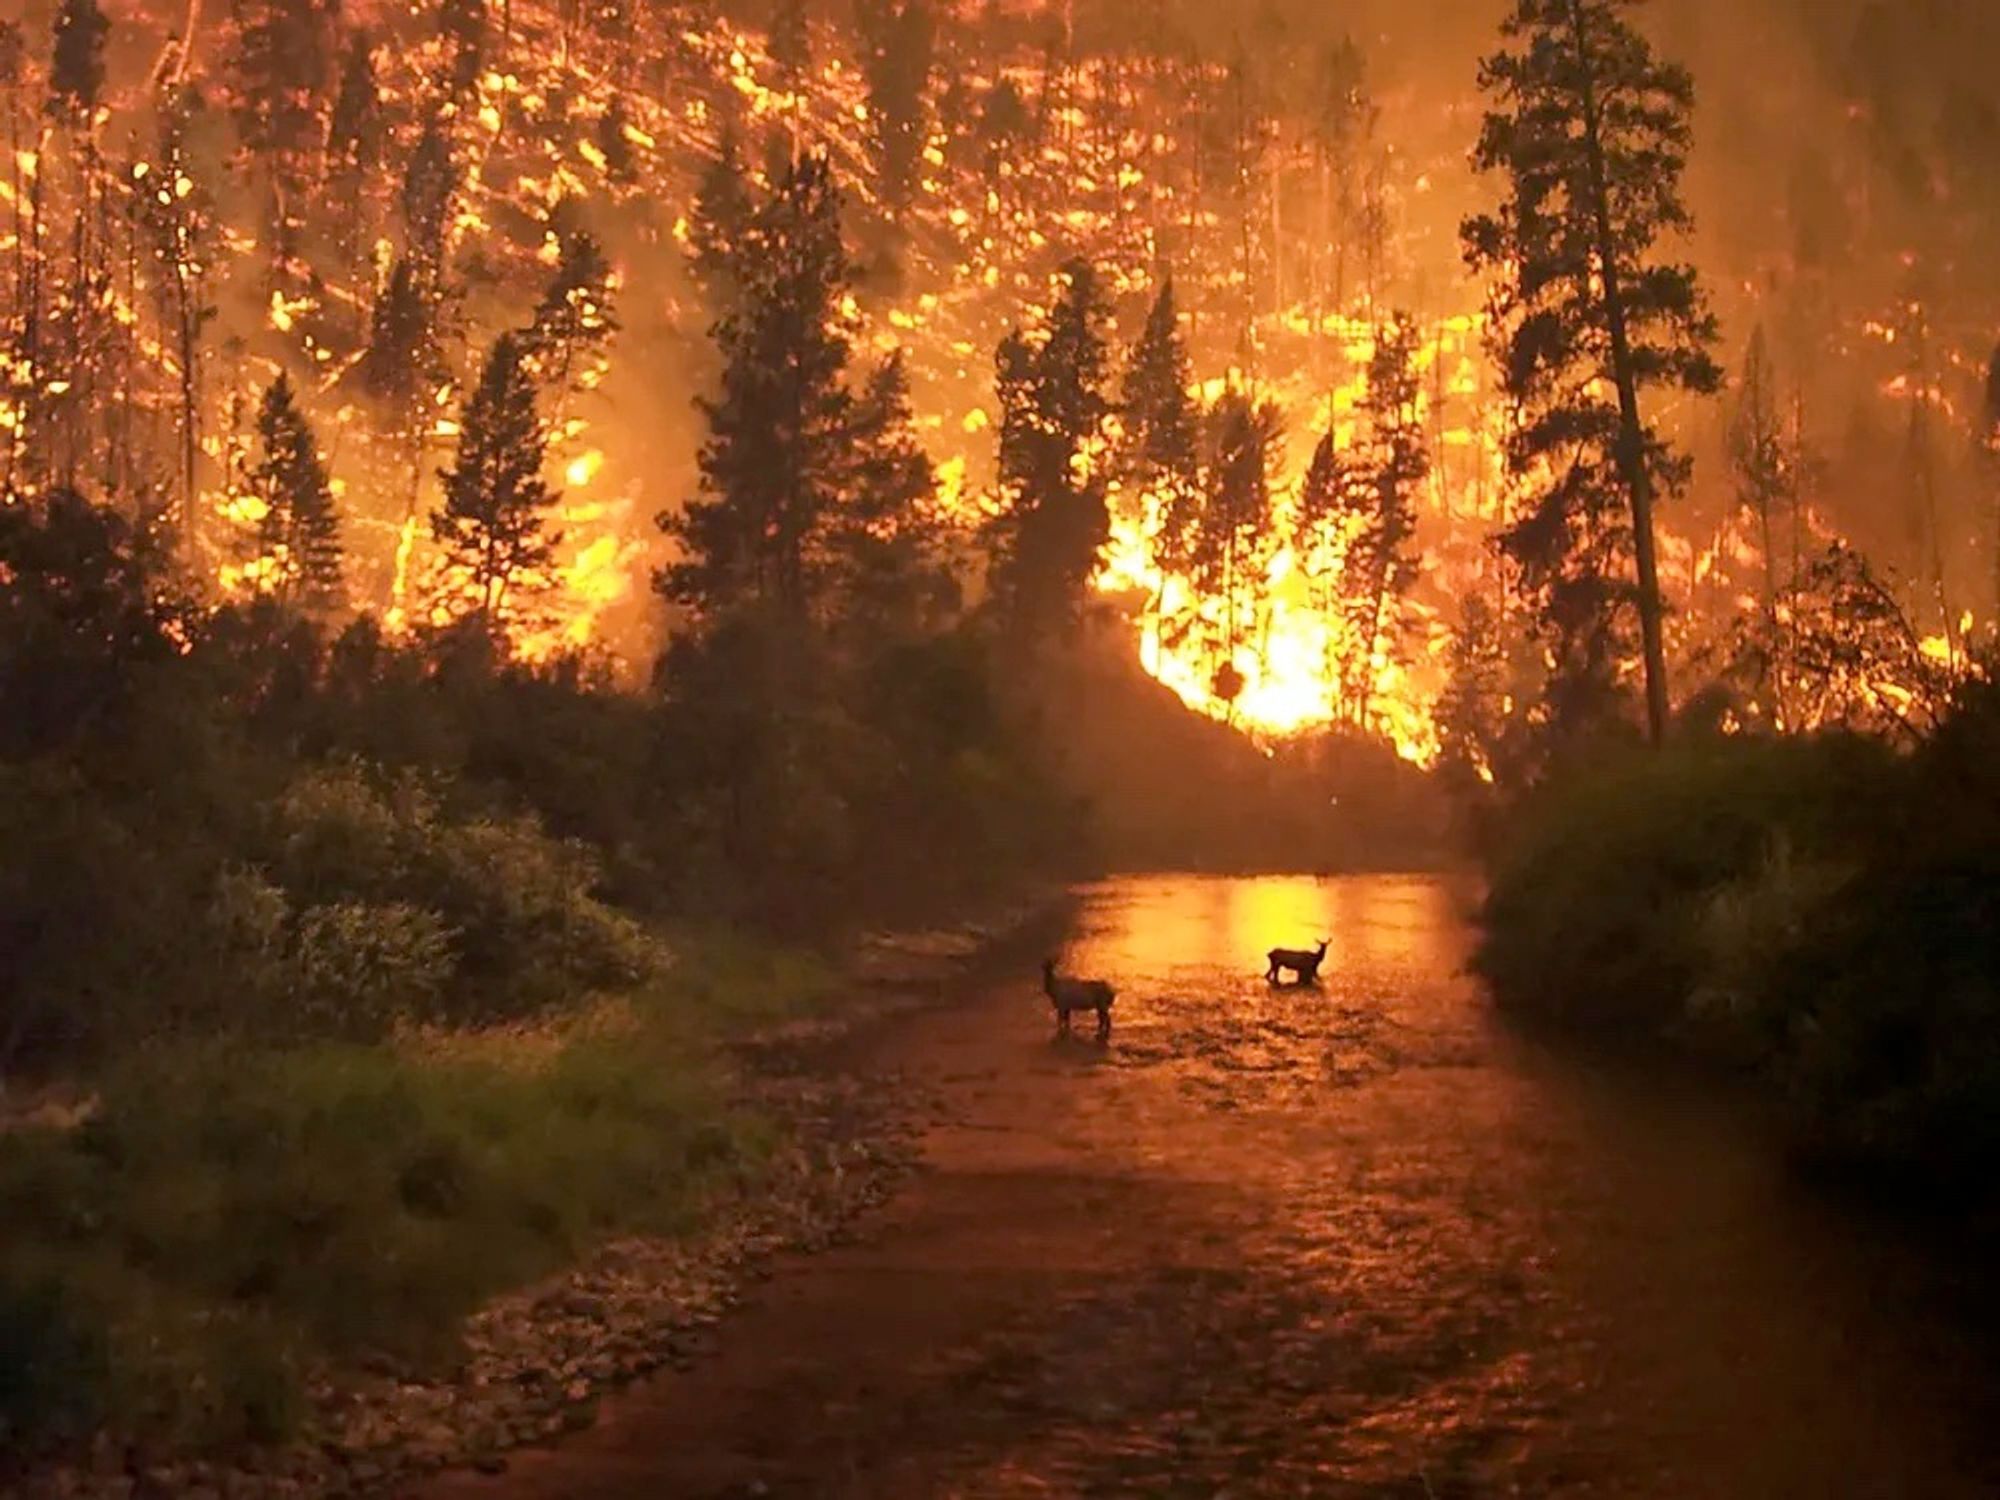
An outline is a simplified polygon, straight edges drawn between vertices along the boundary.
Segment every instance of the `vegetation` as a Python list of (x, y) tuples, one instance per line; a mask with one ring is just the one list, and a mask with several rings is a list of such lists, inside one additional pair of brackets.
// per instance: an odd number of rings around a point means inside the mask
[(1693, 83), (1685, 68), (1661, 62), (1625, 14), (1633, 0), (1519, 0), (1502, 29), (1507, 46), (1483, 63), (1480, 82), (1497, 106), (1485, 121), (1475, 159), (1481, 170), (1505, 172), (1510, 193), (1499, 213), (1470, 218), (1463, 231), (1470, 265), (1497, 274), (1496, 358), (1519, 416), (1506, 452), (1510, 469), (1531, 491), (1531, 502), (1503, 539), (1535, 598), (1556, 663), (1547, 704), (1556, 721), (1580, 728), (1610, 712), (1631, 613), (1640, 623), (1649, 731), (1656, 745), (1666, 734), (1669, 703), (1654, 503), (1684, 489), (1692, 468), (1647, 422), (1640, 399), (1650, 389), (1713, 394), (1722, 376), (1708, 352), (1717, 332), (1693, 267), (1661, 259), (1656, 241), (1693, 227), (1678, 186), (1690, 138)]
[(2000, 1148), (2000, 993), (1991, 961), (2000, 824), (2000, 691), (1986, 684), (1966, 689), (1933, 739), (1900, 757), (1878, 741), (1841, 733), (1806, 739), (1687, 740), (1666, 754), (1571, 770), (1525, 800), (1508, 821), (1495, 858), (1479, 966), (1504, 1004), (1522, 1014), (1591, 1029), (1673, 1039), (1753, 1070), (1787, 1100), (1808, 1149), (1987, 1203)]

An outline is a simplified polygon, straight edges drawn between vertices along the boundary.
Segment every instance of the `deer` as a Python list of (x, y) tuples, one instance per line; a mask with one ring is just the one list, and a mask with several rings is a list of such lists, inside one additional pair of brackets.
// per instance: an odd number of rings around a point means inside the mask
[(1322, 938), (1316, 950), (1298, 950), (1274, 948), (1267, 955), (1268, 965), (1265, 977), (1269, 983), (1277, 984), (1283, 971), (1293, 972), (1299, 987), (1317, 983), (1319, 969), (1327, 953), (1329, 940)]
[(1059, 1034), (1069, 1034), (1072, 1013), (1083, 1011), (1095, 1011), (1098, 1023), (1097, 1031), (1100, 1037), (1108, 1037), (1111, 1027), (1111, 1010), (1116, 998), (1114, 988), (1106, 981), (1065, 978), (1056, 974), (1056, 961), (1050, 957), (1043, 964), (1043, 988), (1057, 1017)]

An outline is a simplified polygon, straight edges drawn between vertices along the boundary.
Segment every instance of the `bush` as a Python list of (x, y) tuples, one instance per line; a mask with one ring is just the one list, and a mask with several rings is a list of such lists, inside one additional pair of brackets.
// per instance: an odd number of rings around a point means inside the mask
[[(288, 895), (311, 911), (316, 944), (295, 954), (317, 976), (343, 975), (331, 991), (323, 985), (311, 994), (331, 1005), (347, 983), (353, 1003), (365, 1012), (479, 1023), (517, 1018), (591, 990), (625, 988), (646, 980), (664, 961), (660, 947), (634, 920), (599, 900), (600, 867), (586, 845), (551, 839), (530, 818), (454, 817), (437, 792), (407, 773), (393, 777), (346, 764), (309, 771), (287, 792), (277, 808), (273, 864)], [(366, 911), (384, 915), (383, 941), (360, 949)], [(396, 992), (364, 993), (370, 976)], [(339, 929), (336, 913), (356, 915)], [(345, 933), (337, 960), (331, 947)]]
[(1864, 741), (1831, 738), (1813, 741), (1713, 741), (1637, 756), (1545, 786), (1512, 815), (1492, 870), (1476, 964), (1504, 1005), (1568, 1022), (1616, 1030), (1654, 1031), (1679, 1025), (1704, 974), (1703, 913), (1719, 889), (1754, 876), (1779, 843), (1815, 860), (1838, 860), (1864, 842), (1892, 764), (1887, 751)]
[(1538, 795), (1516, 819), (1507, 853), (1494, 871), (1479, 962), (1503, 1004), (1581, 1024), (1672, 1033), (1760, 1069), (1791, 1106), (1800, 1142), (1814, 1156), (1944, 1192), (1944, 1202), (1990, 1204), (2000, 1144), (2000, 772), (2000, 689), (1981, 684), (1966, 690), (1936, 737), (1902, 759), (1851, 740), (1711, 744), (1584, 776)]

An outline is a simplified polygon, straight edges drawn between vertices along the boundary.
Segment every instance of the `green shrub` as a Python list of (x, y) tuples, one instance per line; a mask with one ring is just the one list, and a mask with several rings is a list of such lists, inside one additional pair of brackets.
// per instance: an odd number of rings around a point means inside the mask
[(452, 971), (451, 932), (436, 914), (404, 903), (337, 902), (305, 909), (299, 916), (291, 963), (296, 976), (296, 1023), (303, 1034), (369, 1040), (386, 1035), (398, 1021), (434, 1015)]
[(1491, 874), (1476, 965), (1505, 1005), (1579, 1024), (1650, 1032), (1678, 1024), (1703, 976), (1702, 915), (1717, 890), (1753, 875), (1778, 840), (1812, 860), (1839, 860), (1866, 837), (1891, 766), (1887, 750), (1858, 740), (1831, 738), (1812, 741), (1709, 741), (1625, 759), (1598, 770), (1581, 772), (1537, 791), (1513, 816)]
[(0, 1138), (0, 1367), (0, 1431), (24, 1443), (61, 1440), (106, 1419), (121, 1430), (176, 1444), (274, 1437), (296, 1420), (301, 1374), (317, 1360), (379, 1350), (419, 1361), (448, 1354), (464, 1315), (499, 1291), (554, 1269), (609, 1231), (684, 1229), (704, 1200), (757, 1162), (766, 1137), (718, 1105), (706, 1056), (650, 1028), (564, 1042), (534, 1066), (412, 1058), (387, 1048), (325, 1044), (291, 1051), (218, 1044), (164, 1050), (121, 1064), (105, 1081), (102, 1110), (76, 1132), (22, 1131)]

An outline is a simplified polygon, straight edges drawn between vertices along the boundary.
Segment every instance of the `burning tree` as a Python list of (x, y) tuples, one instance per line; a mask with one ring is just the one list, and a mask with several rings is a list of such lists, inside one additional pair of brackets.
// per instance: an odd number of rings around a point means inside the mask
[(1495, 277), (1492, 306), (1496, 356), (1520, 418), (1507, 446), (1509, 466), (1528, 491), (1528, 509), (1503, 541), (1536, 596), (1557, 663), (1549, 705), (1557, 722), (1598, 717), (1613, 700), (1629, 610), (1639, 615), (1650, 735), (1656, 744), (1665, 736), (1669, 704), (1654, 508), (1686, 485), (1692, 465), (1646, 421), (1641, 396), (1656, 388), (1710, 395), (1721, 381), (1709, 351), (1718, 333), (1692, 267), (1660, 258), (1657, 241), (1692, 227), (1678, 188), (1690, 137), (1693, 83), (1685, 69), (1661, 61), (1624, 15), (1634, 0), (1518, 0), (1502, 31), (1505, 46), (1482, 63), (1481, 86), (1497, 107), (1486, 117), (1474, 159), (1481, 171), (1505, 173), (1510, 194), (1498, 213), (1470, 218), (1463, 229), (1468, 262)]
[[(1762, 328), (1753, 337), (1728, 435), (1729, 458), (1736, 480), (1738, 505), (1757, 527), (1761, 565), (1761, 633), (1773, 652), (1782, 652), (1785, 642), (1781, 624), (1781, 596), (1785, 603), (1784, 618), (1790, 618), (1789, 606), (1800, 568), (1798, 458), (1776, 409), (1776, 390)], [(1790, 722), (1782, 688), (1786, 675), (1781, 662), (1769, 685), (1775, 696), (1769, 707), (1776, 726), (1782, 731)], [(1789, 557), (1780, 588), (1779, 525), (1790, 523)]]
[(869, 90), (869, 116), (873, 127), (878, 177), (884, 204), (898, 211), (909, 203), (928, 134), (926, 95), (934, 58), (935, 20), (927, 0), (857, 0), (856, 11)]

